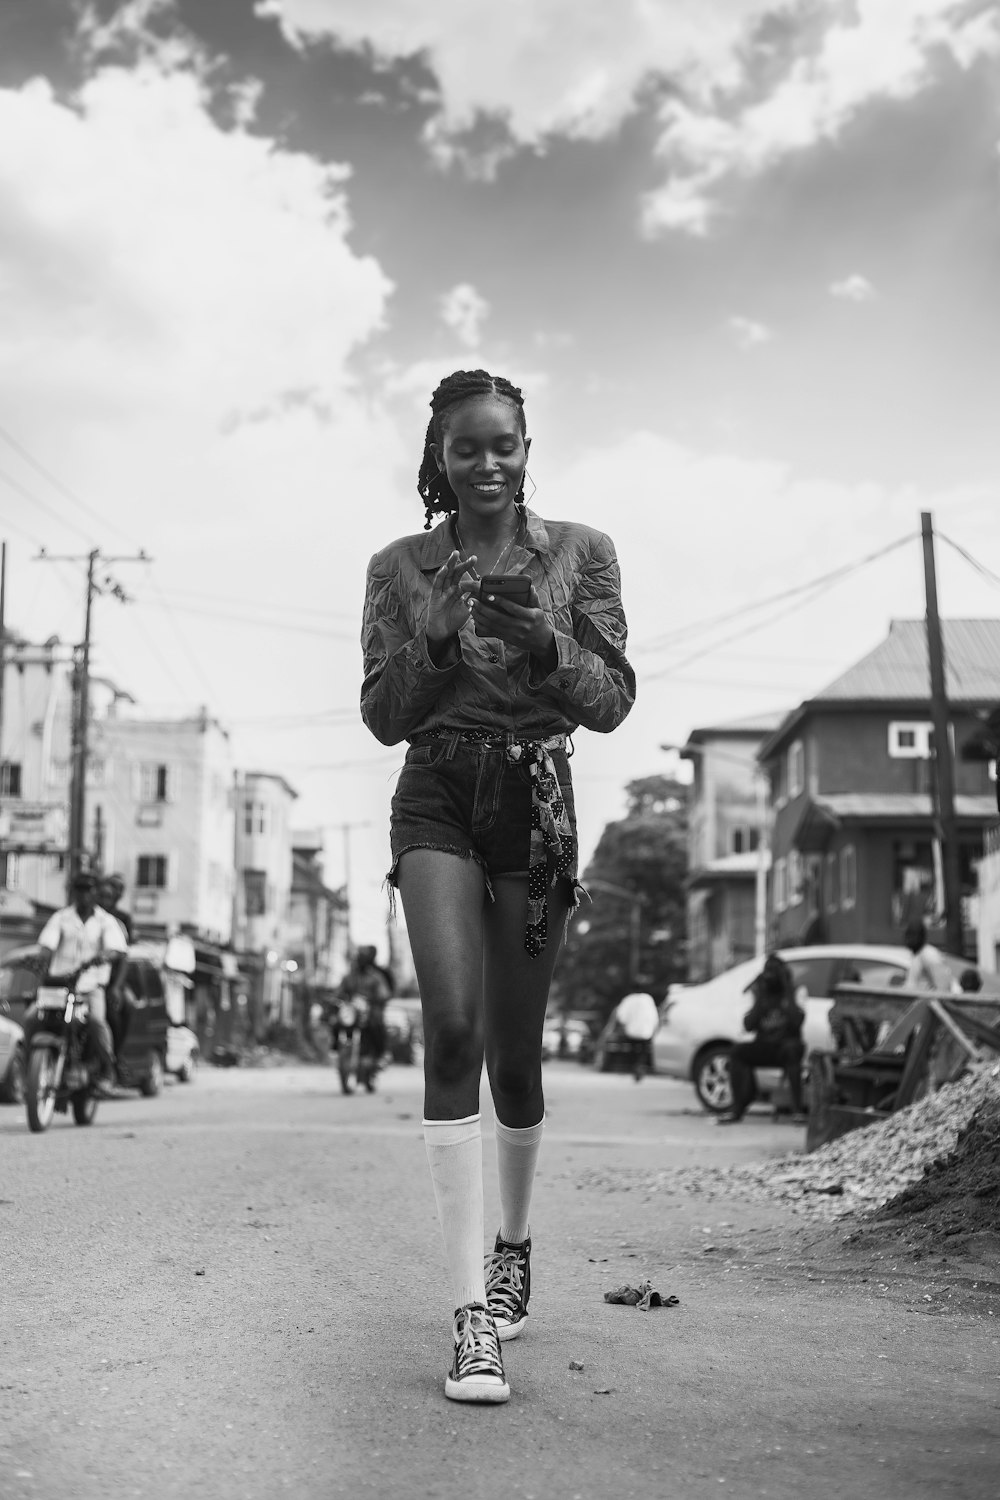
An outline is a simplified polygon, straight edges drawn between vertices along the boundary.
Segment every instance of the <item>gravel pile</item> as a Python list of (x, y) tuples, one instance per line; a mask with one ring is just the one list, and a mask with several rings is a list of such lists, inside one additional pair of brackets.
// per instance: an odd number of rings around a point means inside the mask
[(983, 1108), (992, 1110), (1000, 1101), (1000, 1066), (992, 1064), (979, 1067), (884, 1121), (853, 1132), (812, 1152), (740, 1166), (672, 1169), (655, 1172), (593, 1170), (584, 1176), (583, 1185), (602, 1189), (694, 1194), (709, 1199), (735, 1196), (746, 1199), (768, 1199), (787, 1203), (794, 1212), (818, 1219), (835, 1219), (855, 1211), (876, 1209), (922, 1179), (926, 1171), (952, 1155), (961, 1132)]

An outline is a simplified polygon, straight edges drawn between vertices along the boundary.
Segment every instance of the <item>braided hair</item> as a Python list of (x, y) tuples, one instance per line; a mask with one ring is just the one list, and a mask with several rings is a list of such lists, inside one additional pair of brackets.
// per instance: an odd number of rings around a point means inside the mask
[[(432, 414), (426, 431), (424, 449), (417, 479), (417, 489), (423, 500), (426, 513), (425, 530), (431, 529), (433, 515), (440, 512), (450, 513), (458, 510), (458, 502), (444, 471), (440, 470), (431, 447), (442, 443), (449, 413), (464, 401), (474, 396), (493, 395), (509, 402), (515, 407), (522, 435), (527, 435), (522, 391), (504, 377), (491, 375), (484, 369), (456, 371), (444, 378), (433, 393), (430, 403)], [(524, 504), (523, 476), (521, 486), (515, 498), (515, 504)]]

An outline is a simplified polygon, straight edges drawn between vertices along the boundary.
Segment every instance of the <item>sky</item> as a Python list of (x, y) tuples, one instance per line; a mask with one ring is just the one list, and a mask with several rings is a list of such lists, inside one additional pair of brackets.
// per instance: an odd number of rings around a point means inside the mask
[(294, 825), (325, 830), (328, 882), (342, 884), (349, 838), (355, 938), (382, 943), (389, 801), (403, 751), (379, 746), (359, 722), (359, 622), (366, 564), (375, 550), (424, 523), (415, 485), (432, 388), (452, 369), (487, 367), (525, 390), (535, 511), (604, 528), (617, 544), (639, 693), (633, 714), (610, 738), (579, 732), (574, 763), (584, 863), (607, 822), (623, 815), (627, 782), (677, 768), (671, 750), (696, 727), (794, 707), (880, 641), (892, 618), (923, 615), (920, 512), (933, 513), (943, 614), (1000, 616), (1000, 8), (994, 0), (618, 0), (435, 0), (133, 0), (133, 4), (1, 0), (0, 14), (0, 533), (8, 541), (7, 622), (29, 640), (82, 635), (83, 565), (34, 560), (47, 553), (153, 559), (108, 563), (130, 602), (104, 596), (94, 610), (94, 663), (152, 715), (207, 708), (229, 730), (239, 766), (281, 772), (298, 791)]

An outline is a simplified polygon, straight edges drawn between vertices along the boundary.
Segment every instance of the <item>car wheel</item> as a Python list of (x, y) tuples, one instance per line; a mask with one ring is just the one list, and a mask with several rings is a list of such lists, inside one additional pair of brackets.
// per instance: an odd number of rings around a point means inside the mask
[(714, 1114), (721, 1114), (732, 1108), (733, 1096), (729, 1061), (730, 1047), (724, 1044), (717, 1044), (708, 1048), (697, 1058), (694, 1071), (694, 1084), (697, 1097), (704, 1108)]
[(0, 1094), (0, 1098), (3, 1102), (19, 1105), (24, 1103), (25, 1095), (25, 1065), (22, 1051), (20, 1046), (15, 1052), (10, 1064), (4, 1086)]

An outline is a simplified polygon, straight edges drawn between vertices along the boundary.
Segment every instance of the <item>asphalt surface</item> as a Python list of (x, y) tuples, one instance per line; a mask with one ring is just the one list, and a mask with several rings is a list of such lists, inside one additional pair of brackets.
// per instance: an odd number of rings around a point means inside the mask
[[(973, 1301), (958, 1312), (927, 1304), (913, 1279), (862, 1281), (804, 1262), (784, 1208), (590, 1189), (581, 1180), (589, 1167), (644, 1167), (757, 1159), (801, 1144), (802, 1131), (752, 1116), (738, 1129), (717, 1130), (682, 1084), (607, 1076), (559, 1062), (547, 1074), (549, 1121), (532, 1217), (534, 1289), (528, 1330), (505, 1354), (513, 1396), (505, 1408), (469, 1408), (445, 1401), (441, 1387), (450, 1352), (450, 1303), (422, 1144), (420, 1078), (413, 1069), (389, 1069), (376, 1095), (341, 1098), (333, 1069), (203, 1070), (194, 1086), (172, 1084), (154, 1101), (131, 1095), (103, 1104), (89, 1130), (58, 1119), (44, 1136), (29, 1136), (20, 1109), (0, 1108), (0, 1494), (7, 1500), (134, 1496), (266, 1500), (274, 1496), (536, 1497), (749, 1497), (905, 1500), (996, 1500), (1000, 1462), (997, 1318)], [(605, 1290), (646, 1277), (680, 1305), (648, 1313), (604, 1303)], [(484, 1109), (488, 1235), (497, 1217), (489, 1104)]]

